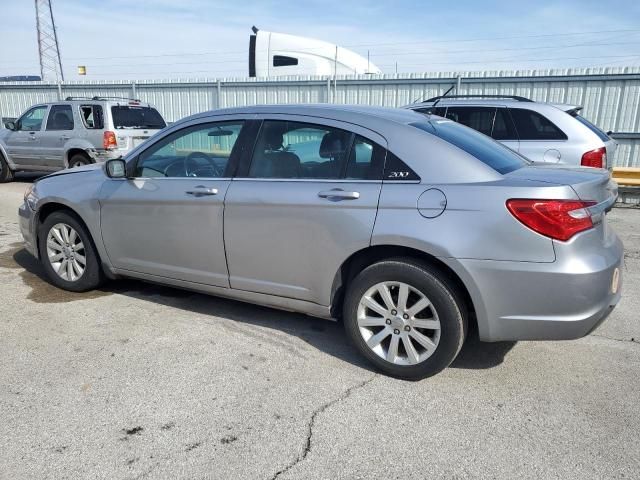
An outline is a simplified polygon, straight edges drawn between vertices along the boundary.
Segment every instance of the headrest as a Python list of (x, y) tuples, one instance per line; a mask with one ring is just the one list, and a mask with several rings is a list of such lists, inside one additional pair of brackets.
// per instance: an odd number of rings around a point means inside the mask
[(283, 145), (283, 134), (281, 129), (273, 128), (268, 128), (265, 132), (265, 148), (268, 150), (276, 150), (280, 149)]
[(53, 118), (53, 123), (55, 124), (56, 128), (65, 128), (71, 125), (72, 123), (70, 119), (66, 113), (62, 112), (56, 112), (56, 113)]
[(339, 132), (329, 132), (324, 135), (320, 147), (319, 152), (320, 158), (334, 158), (342, 154), (345, 150), (345, 146), (344, 137), (346, 136)]

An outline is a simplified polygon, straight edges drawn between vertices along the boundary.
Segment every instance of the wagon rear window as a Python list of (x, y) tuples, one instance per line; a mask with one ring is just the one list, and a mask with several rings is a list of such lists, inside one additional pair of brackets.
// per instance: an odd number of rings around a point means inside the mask
[(518, 169), (528, 164), (526, 159), (510, 149), (488, 137), (470, 128), (461, 125), (452, 121), (438, 120), (430, 122), (416, 122), (411, 125), (436, 136), (461, 149), (500, 173), (505, 174)]
[(111, 108), (114, 126), (117, 129), (160, 129), (165, 128), (166, 124), (159, 112), (156, 109), (148, 107), (122, 106), (115, 106)]

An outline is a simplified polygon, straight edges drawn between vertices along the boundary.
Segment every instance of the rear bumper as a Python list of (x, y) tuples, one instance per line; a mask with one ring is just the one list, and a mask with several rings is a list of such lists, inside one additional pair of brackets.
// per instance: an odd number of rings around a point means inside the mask
[(96, 162), (101, 162), (99, 163), (105, 162), (108, 160), (121, 157), (124, 153), (122, 151), (114, 150), (95, 150), (90, 152), (92, 159)]
[[(611, 243), (604, 248), (600, 248), (597, 255), (585, 255), (551, 263), (537, 263), (478, 260), (457, 260), (455, 270), (459, 273), (469, 288), (477, 315), (480, 339), (484, 341), (551, 340), (575, 339), (587, 335), (602, 323), (620, 300), (622, 287), (622, 273), (623, 245), (614, 234)], [(614, 275), (618, 277), (617, 288), (613, 291)]]

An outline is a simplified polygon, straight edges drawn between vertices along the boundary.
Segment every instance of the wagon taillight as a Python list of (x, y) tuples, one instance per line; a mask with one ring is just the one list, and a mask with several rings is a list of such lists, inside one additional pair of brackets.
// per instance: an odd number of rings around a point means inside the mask
[(117, 142), (115, 133), (112, 131), (105, 131), (103, 135), (103, 148), (106, 149), (113, 149), (117, 148)]
[(598, 168), (606, 168), (606, 160), (607, 156), (605, 147), (601, 147), (584, 153), (581, 159), (581, 165), (584, 166)]

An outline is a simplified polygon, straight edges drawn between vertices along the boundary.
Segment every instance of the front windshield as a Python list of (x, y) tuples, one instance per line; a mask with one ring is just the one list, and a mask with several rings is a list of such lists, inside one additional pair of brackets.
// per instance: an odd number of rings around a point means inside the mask
[(411, 123), (411, 125), (436, 136), (461, 149), (502, 174), (508, 173), (530, 164), (531, 162), (519, 154), (487, 136), (453, 121), (441, 119), (433, 119), (429, 121)]

